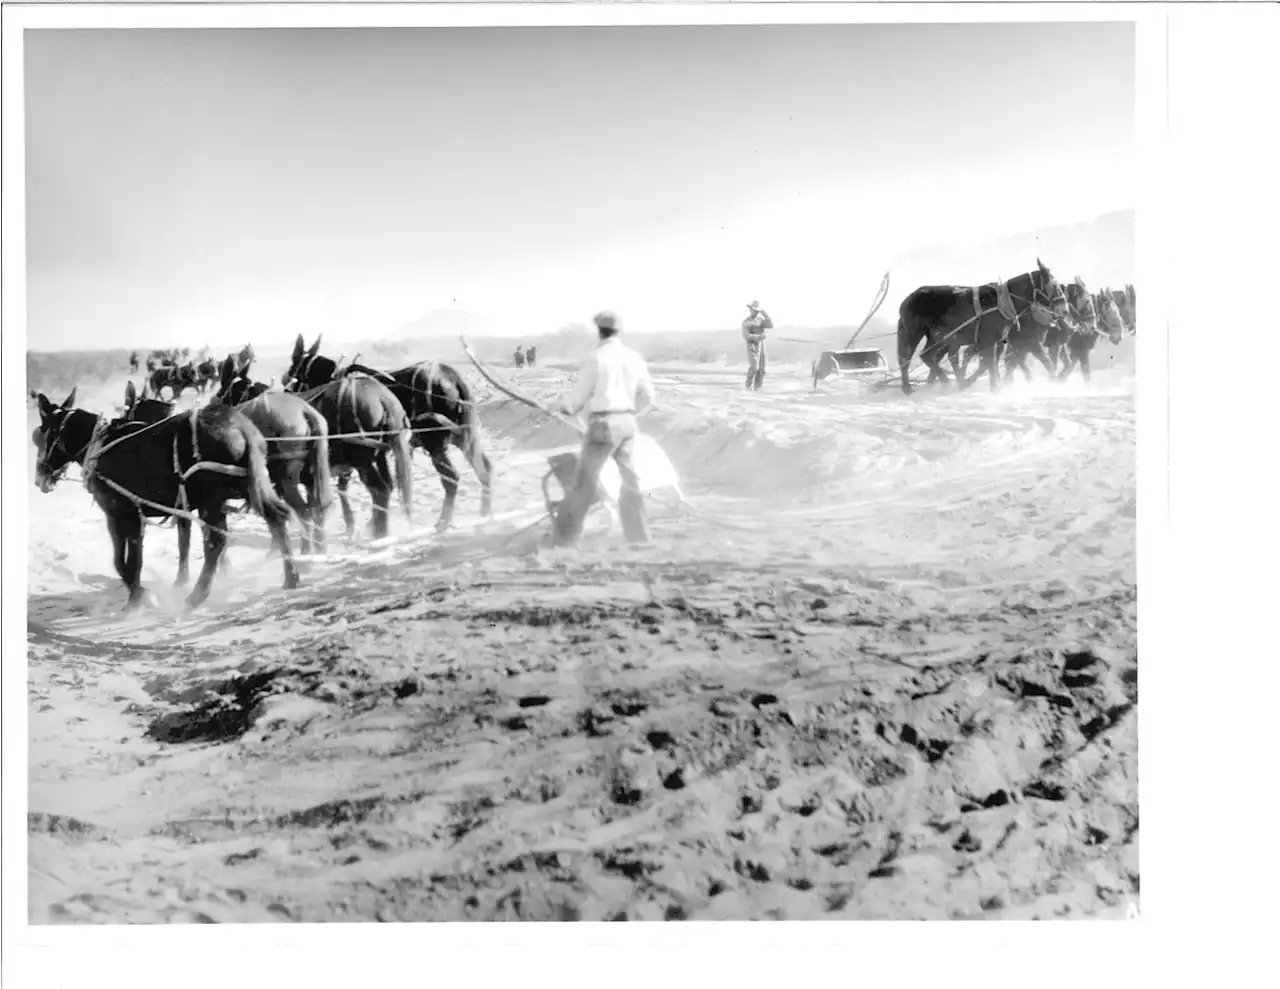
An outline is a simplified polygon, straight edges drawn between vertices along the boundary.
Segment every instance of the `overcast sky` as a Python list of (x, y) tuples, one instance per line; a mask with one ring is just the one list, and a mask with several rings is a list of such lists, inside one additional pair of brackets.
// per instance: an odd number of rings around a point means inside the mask
[(759, 297), (779, 322), (827, 324), (858, 318), (893, 257), (915, 245), (969, 242), (1133, 206), (1134, 32), (1129, 24), (974, 24), (902, 26), (29, 31), (26, 38), (28, 332), (35, 349), (290, 339), (299, 330), (350, 338), (384, 332), (436, 308), (465, 308), (500, 330), (547, 331), (608, 306), (638, 330), (736, 326), (746, 300)]

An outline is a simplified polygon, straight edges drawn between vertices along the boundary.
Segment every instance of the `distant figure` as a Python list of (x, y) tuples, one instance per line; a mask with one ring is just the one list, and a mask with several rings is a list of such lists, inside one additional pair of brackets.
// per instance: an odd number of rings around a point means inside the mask
[(130, 373), (136, 373), (139, 368), (139, 357), (136, 351), (131, 353), (129, 360), (130, 368)]
[(653, 401), (654, 389), (644, 357), (618, 340), (619, 324), (615, 314), (603, 311), (594, 317), (600, 344), (584, 362), (571, 397), (560, 409), (571, 416), (585, 408), (589, 416), (573, 486), (554, 515), (555, 544), (574, 545), (579, 538), (588, 511), (596, 495), (601, 471), (610, 456), (616, 461), (621, 482), (619, 512), (626, 540), (632, 544), (649, 542), (645, 505), (633, 456), (634, 440), (639, 431), (636, 415)]
[(763, 383), (767, 362), (765, 342), (766, 332), (774, 327), (767, 313), (761, 309), (758, 300), (747, 304), (751, 314), (742, 322), (742, 333), (747, 348), (748, 368), (745, 386), (747, 390), (759, 391)]
[(526, 357), (527, 365), (532, 368), (536, 362), (536, 346), (530, 346), (527, 351)]
[(514, 353), (515, 366), (518, 368), (524, 368), (526, 364), (526, 356), (522, 345), (518, 345)]

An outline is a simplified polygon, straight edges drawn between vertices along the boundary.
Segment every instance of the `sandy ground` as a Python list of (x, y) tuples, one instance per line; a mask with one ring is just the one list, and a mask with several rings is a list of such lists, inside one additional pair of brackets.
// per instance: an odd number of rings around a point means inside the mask
[[(301, 589), (287, 594), (257, 518), (234, 516), (231, 564), (206, 607), (188, 615), (172, 587), (177, 541), (168, 527), (147, 530), (145, 575), (158, 607), (126, 618), (102, 516), (73, 478), (46, 496), (31, 487), (29, 639), (29, 915), (32, 923), (391, 920), (571, 920), (1116, 917), (1138, 900), (1134, 386), (1131, 373), (1113, 368), (1083, 383), (902, 394), (829, 383), (815, 395), (800, 369), (772, 369), (765, 394), (743, 394), (738, 369), (655, 368), (661, 406), (644, 420), (683, 476), (688, 509), (652, 495), (655, 546), (628, 551), (599, 514), (579, 551), (545, 549), (538, 482), (547, 453), (573, 442), (564, 427), (492, 398), (482, 413), (500, 469), (495, 518), (480, 525), (475, 477), (466, 474), (454, 533), (429, 535), (441, 492), (427, 461), (418, 457), (415, 525), (393, 518), (394, 541), (310, 564)], [(530, 390), (553, 395), (563, 375), (543, 367), (522, 376)], [(123, 378), (80, 398), (100, 410), (123, 391)], [(357, 482), (358, 514), (367, 519), (369, 502)]]

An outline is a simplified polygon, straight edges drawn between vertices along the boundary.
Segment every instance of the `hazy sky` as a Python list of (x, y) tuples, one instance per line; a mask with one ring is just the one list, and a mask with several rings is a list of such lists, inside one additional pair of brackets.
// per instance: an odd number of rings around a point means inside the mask
[(1133, 205), (1134, 28), (1117, 24), (975, 24), (903, 26), (29, 31), (26, 36), (28, 332), (35, 349), (183, 342), (276, 341), (319, 330), (348, 339), (387, 331), (434, 308), (466, 308), (501, 330), (542, 332), (611, 306), (635, 329), (736, 326), (747, 300), (758, 296), (779, 322), (822, 324), (858, 318), (893, 257), (915, 245), (970, 242)]

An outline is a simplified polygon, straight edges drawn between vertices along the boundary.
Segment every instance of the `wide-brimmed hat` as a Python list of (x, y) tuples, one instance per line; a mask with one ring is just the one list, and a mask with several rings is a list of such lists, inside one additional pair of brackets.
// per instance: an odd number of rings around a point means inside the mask
[(593, 321), (598, 328), (612, 330), (616, 332), (620, 329), (620, 322), (617, 314), (611, 311), (605, 310), (598, 313), (593, 317)]
[(752, 310), (759, 311), (761, 307), (757, 299), (752, 301), (748, 303), (747, 307)]

